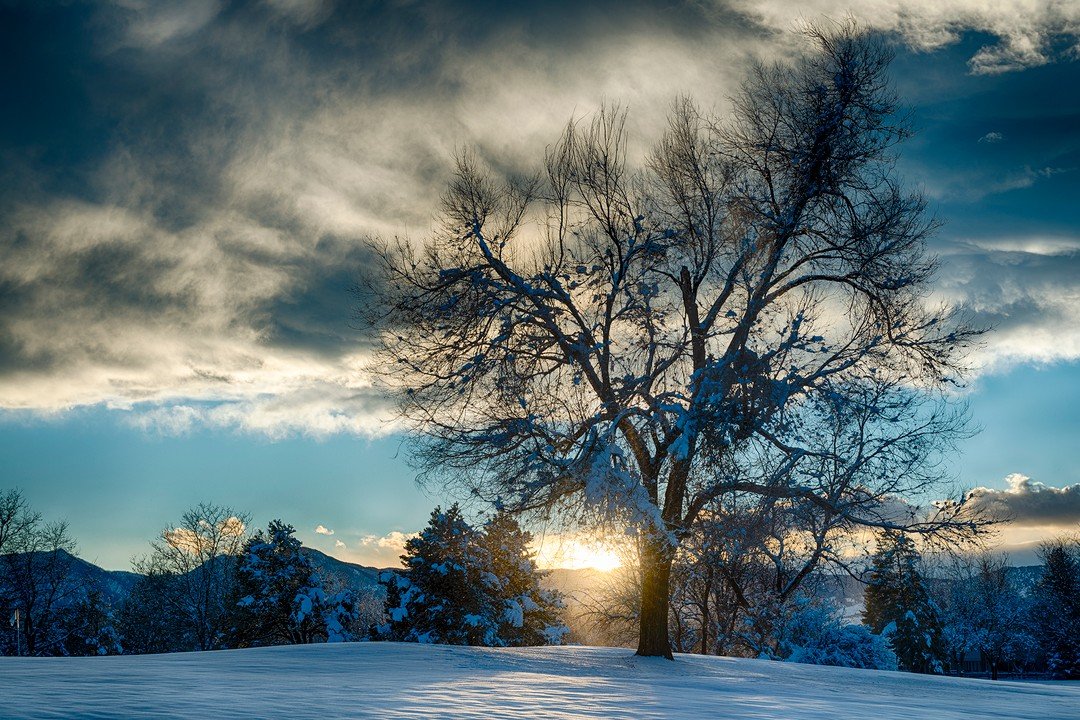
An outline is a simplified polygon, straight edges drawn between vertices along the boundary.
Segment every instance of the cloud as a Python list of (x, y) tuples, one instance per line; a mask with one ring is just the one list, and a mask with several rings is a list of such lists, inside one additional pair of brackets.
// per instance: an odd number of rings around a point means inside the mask
[(171, 529), (164, 532), (162, 537), (170, 546), (192, 554), (197, 554), (211, 547), (221, 538), (242, 536), (246, 529), (244, 522), (239, 518), (231, 516), (218, 524), (213, 530), (205, 520), (199, 520), (200, 531), (183, 527)]
[(999, 132), (989, 132), (978, 139), (979, 143), (993, 144), (1000, 143), (1004, 138), (1003, 134)]
[[(806, 0), (797, 6), (801, 17), (812, 19), (822, 17), (841, 18), (851, 15), (869, 27), (898, 35), (913, 48), (922, 51), (932, 51), (958, 42), (965, 32), (983, 33), (992, 37), (992, 41), (978, 49), (967, 63), (972, 74), (991, 75), (1042, 65), (1080, 50), (1080, 4), (1065, 1), (1023, 0), (989, 3), (984, 0), (910, 0), (900, 3), (890, 0)], [(735, 0), (726, 4), (778, 32), (789, 30), (793, 25), (791, 4), (782, 0)], [(1064, 51), (1056, 46), (1064, 44)]]
[(1019, 473), (1015, 473), (1004, 478), (1008, 486), (1004, 491), (981, 487), (974, 490), (969, 494), (974, 508), (985, 510), (998, 515), (1010, 518), (1017, 527), (1034, 526), (1075, 527), (1080, 521), (1080, 484), (1058, 487), (1045, 485)]
[(343, 549), (347, 547), (346, 543), (340, 540), (335, 540), (335, 548)]
[[(607, 98), (628, 104), (635, 143), (652, 142), (676, 93), (691, 92), (707, 107), (724, 108), (748, 56), (790, 52), (791, 11), (780, 3), (559, 2), (557, 6), (440, 2), (382, 5), (278, 0), (236, 6), (213, 0), (121, 0), (91, 6), (89, 19), (51, 26), (52, 43), (28, 42), (31, 64), (80, 84), (42, 83), (24, 105), (62, 108), (43, 123), (30, 116), (0, 153), (10, 171), (0, 185), (0, 410), (54, 414), (90, 404), (112, 408), (146, 431), (175, 434), (210, 426), (278, 438), (290, 435), (375, 434), (391, 429), (390, 411), (363, 373), (373, 342), (369, 329), (351, 327), (352, 283), (371, 261), (362, 242), (369, 235), (424, 235), (456, 148), (469, 146), (498, 169), (529, 171), (568, 119), (585, 115)], [(922, 2), (900, 9), (882, 0), (871, 0), (853, 9), (872, 26), (898, 33), (920, 50), (942, 47), (970, 28), (999, 38), (976, 64), (987, 69), (1049, 60), (1051, 38), (1075, 36), (1076, 14), (1068, 4), (1035, 4), (1021, 13), (1000, 5)], [(843, 16), (844, 3), (810, 0), (803, 14)], [(996, 192), (1037, 182), (1049, 169), (1019, 172)], [(64, 69), (80, 67), (76, 80)]]
[(1068, 237), (1023, 236), (960, 242), (945, 249), (948, 270), (938, 281), (938, 298), (958, 308), (977, 326), (990, 328), (982, 346), (973, 353), (971, 361), (984, 371), (1004, 370), (1020, 362), (1043, 362), (1072, 361), (1080, 358), (1080, 238)]
[(325, 527), (324, 525), (320, 524), (314, 529), (315, 533), (329, 536), (334, 535), (334, 531)]
[(383, 535), (369, 534), (365, 535), (352, 545), (351, 551), (356, 561), (366, 565), (378, 567), (395, 567), (401, 564), (400, 557), (404, 554), (406, 542), (418, 533), (407, 533), (394, 530)]

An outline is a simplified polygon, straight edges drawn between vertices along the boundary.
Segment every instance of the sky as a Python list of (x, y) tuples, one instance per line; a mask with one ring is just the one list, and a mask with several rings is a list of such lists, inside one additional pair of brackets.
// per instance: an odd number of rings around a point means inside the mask
[(1017, 518), (999, 541), (1026, 562), (1034, 540), (1080, 523), (1080, 142), (1080, 4), (1065, 1), (803, 0), (798, 16), (782, 0), (521, 3), (148, 0), (49, 3), (0, 1), (0, 288), (0, 488), (19, 487), (47, 517), (67, 517), (84, 558), (121, 569), (187, 507), (205, 500), (247, 511), (258, 525), (278, 516), (295, 525), (303, 542), (342, 558), (378, 565), (394, 564), (406, 534), (421, 528), (434, 504), (451, 501), (438, 488), (418, 489), (390, 410), (365, 375), (373, 339), (352, 321), (350, 287), (368, 262), (363, 241), (370, 236), (422, 238), (431, 226), (455, 151), (467, 147), (500, 171), (531, 170), (565, 123), (613, 100), (628, 107), (633, 141), (643, 151), (656, 139), (675, 96), (685, 93), (721, 116), (752, 58), (783, 59), (799, 48), (799, 22), (850, 16), (886, 37), (895, 49), (892, 78), (919, 132), (901, 148), (897, 174), (924, 193), (942, 226), (930, 246), (942, 261), (932, 297), (958, 307), (992, 330), (970, 359), (974, 369), (963, 393), (981, 433), (962, 444), (949, 467), (960, 483)]

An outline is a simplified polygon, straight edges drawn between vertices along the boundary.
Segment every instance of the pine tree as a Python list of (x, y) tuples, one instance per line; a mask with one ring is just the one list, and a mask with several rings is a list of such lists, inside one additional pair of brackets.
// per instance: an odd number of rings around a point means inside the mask
[(310, 643), (346, 639), (344, 631), (354, 606), (349, 592), (328, 595), (310, 559), (304, 554), (293, 527), (277, 519), (269, 523), (265, 534), (261, 531), (247, 541), (239, 558), (236, 572), (237, 644), (243, 646)]
[(1034, 590), (1033, 611), (1033, 623), (1040, 643), (1047, 656), (1048, 667), (1056, 676), (1071, 679), (1080, 678), (1080, 566), (1074, 549), (1064, 541), (1048, 543), (1043, 549), (1044, 570)]
[(560, 619), (560, 611), (563, 605), (560, 593), (540, 587), (544, 573), (538, 570), (529, 546), (533, 535), (522, 529), (511, 514), (500, 511), (484, 525), (481, 543), (491, 561), (491, 571), (497, 580), (494, 607), (502, 612), (498, 615), (498, 644), (510, 646), (529, 646), (561, 643), (568, 630)]
[(67, 614), (63, 623), (65, 636), (64, 645), (64, 654), (74, 656), (86, 656), (119, 654), (123, 652), (119, 634), (116, 628), (112, 609), (98, 589), (92, 587), (81, 600), (73, 606)]
[(406, 567), (404, 571), (384, 571), (379, 580), (386, 588), (386, 610), (389, 621), (378, 629), (378, 637), (392, 640), (460, 645), (495, 645), (499, 641), (495, 591), (499, 582), (491, 570), (491, 559), (479, 541), (478, 533), (464, 518), (457, 503), (445, 512), (436, 507), (426, 528), (407, 542), (402, 560)]
[(901, 669), (921, 673), (941, 673), (942, 633), (938, 610), (926, 589), (919, 568), (920, 556), (912, 540), (903, 534), (888, 531), (879, 536), (869, 582), (865, 592), (864, 622), (876, 633), (886, 635)]

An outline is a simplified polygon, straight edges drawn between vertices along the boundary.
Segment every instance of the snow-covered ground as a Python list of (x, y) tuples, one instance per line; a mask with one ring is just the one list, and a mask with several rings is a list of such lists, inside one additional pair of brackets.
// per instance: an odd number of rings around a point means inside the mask
[(358, 643), (132, 657), (78, 658), (0, 658), (0, 717), (7, 718), (461, 718), (853, 718), (879, 720), (890, 718), (1029, 718), (1041, 720), (1080, 718), (1080, 686), (982, 681), (711, 657), (679, 656), (676, 662), (636, 658), (628, 650), (595, 648), (485, 649), (381, 643)]

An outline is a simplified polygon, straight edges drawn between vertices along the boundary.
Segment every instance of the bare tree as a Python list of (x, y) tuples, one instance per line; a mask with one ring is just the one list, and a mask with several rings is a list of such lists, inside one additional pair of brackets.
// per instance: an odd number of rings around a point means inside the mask
[(30, 655), (46, 655), (63, 652), (64, 635), (63, 614), (67, 607), (80, 597), (83, 591), (71, 578), (76, 544), (65, 521), (45, 522), (40, 513), (32, 511), (19, 490), (8, 490), (0, 495), (0, 607), (5, 618), (18, 609), (20, 625), (19, 652)]
[[(844, 25), (808, 33), (814, 48), (791, 65), (754, 65), (725, 122), (702, 115), (688, 99), (677, 102), (666, 134), (638, 170), (628, 160), (624, 112), (606, 107), (588, 124), (570, 123), (538, 177), (495, 181), (464, 155), (444, 197), (442, 229), (419, 248), (405, 241), (379, 245), (382, 274), (369, 280), (375, 298), (360, 313), (381, 328), (381, 353), (375, 366), (416, 434), (421, 477), (461, 486), (472, 496), (511, 509), (618, 523), (642, 532), (639, 654), (671, 656), (668, 633), (669, 573), (677, 549), (710, 502), (729, 493), (750, 493), (817, 508), (853, 525), (927, 533), (970, 533), (979, 524), (959, 518), (960, 502), (906, 517), (895, 514), (895, 497), (928, 499), (939, 478), (921, 465), (961, 423), (937, 391), (960, 376), (960, 355), (975, 335), (924, 298), (936, 264), (924, 251), (932, 227), (919, 195), (904, 192), (893, 175), (892, 148), (909, 134), (885, 77), (890, 55), (882, 42)], [(854, 456), (830, 446), (823, 424), (855, 414), (865, 432)], [(904, 467), (907, 474), (879, 474)]]
[(227, 640), (232, 608), (229, 603), (235, 581), (236, 559), (243, 549), (249, 517), (226, 507), (203, 503), (185, 512), (178, 524), (164, 529), (159, 538), (151, 542), (151, 553), (133, 562), (133, 570), (145, 576), (160, 597), (161, 609), (169, 614), (184, 636), (185, 649), (209, 650), (223, 648)]
[(41, 514), (33, 511), (21, 490), (16, 488), (0, 492), (0, 556), (14, 551), (22, 543), (26, 533), (41, 522), (42, 518)]

